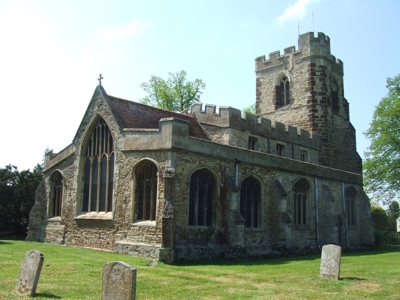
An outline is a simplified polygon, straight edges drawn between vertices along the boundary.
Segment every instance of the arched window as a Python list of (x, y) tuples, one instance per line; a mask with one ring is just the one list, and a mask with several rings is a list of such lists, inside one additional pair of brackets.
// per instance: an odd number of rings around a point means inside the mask
[(91, 133), (85, 149), (84, 180), (84, 191), (82, 207), (82, 212), (112, 212), (114, 165), (115, 156), (112, 135), (106, 123), (100, 118)]
[(51, 201), (50, 205), (49, 210), (50, 217), (54, 217), (61, 216), (62, 203), (63, 187), (63, 178), (60, 172), (57, 171), (52, 175), (51, 180)]
[(333, 79), (332, 78), (331, 85), (331, 90), (332, 106), (333, 112), (338, 113), (339, 111), (339, 97), (338, 86), (335, 80)]
[(260, 217), (259, 215), (260, 213), (261, 188), (259, 183), (254, 177), (250, 176), (243, 181), (241, 185), (240, 196), (240, 211), (245, 220), (245, 226), (251, 228), (255, 228), (259, 227)]
[(213, 220), (214, 201), (216, 190), (216, 183), (214, 177), (210, 171), (206, 169), (202, 169), (193, 173), (191, 177), (190, 184), (189, 207), (189, 226), (212, 226)]
[(276, 108), (279, 108), (284, 106), (290, 104), (290, 88), (289, 86), (290, 82), (288, 77), (284, 76), (283, 76), (276, 87)]
[(305, 225), (307, 224), (308, 212), (308, 199), (309, 187), (306, 181), (304, 180), (300, 180), (295, 184), (294, 193), (294, 224), (297, 225)]
[(147, 161), (138, 167), (135, 173), (136, 182), (135, 211), (136, 220), (148, 220), (152, 221), (156, 219), (157, 180), (157, 168), (155, 164), (149, 161)]
[(356, 225), (356, 200), (357, 192), (355, 188), (351, 187), (346, 190), (345, 196), (346, 200), (346, 208), (347, 222), (349, 226), (352, 226)]

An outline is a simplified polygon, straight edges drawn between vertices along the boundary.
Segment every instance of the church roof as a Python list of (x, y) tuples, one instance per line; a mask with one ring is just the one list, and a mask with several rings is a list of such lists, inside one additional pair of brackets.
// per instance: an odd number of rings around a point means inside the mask
[(207, 135), (195, 117), (154, 107), (131, 101), (107, 95), (109, 104), (112, 106), (112, 109), (119, 119), (120, 125), (122, 128), (153, 129), (158, 129), (160, 119), (172, 117), (190, 122), (190, 136), (209, 140)]

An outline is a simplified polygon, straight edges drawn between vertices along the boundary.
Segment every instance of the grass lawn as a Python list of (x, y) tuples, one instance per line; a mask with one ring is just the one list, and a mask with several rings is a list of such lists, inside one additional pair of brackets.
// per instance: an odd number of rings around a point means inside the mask
[(37, 299), (101, 299), (102, 283), (101, 285), (102, 268), (105, 263), (113, 261), (123, 261), (137, 268), (137, 299), (333, 299), (400, 299), (400, 246), (384, 246), (378, 250), (370, 252), (345, 253), (342, 257), (340, 281), (328, 280), (319, 278), (320, 255), (274, 259), (263, 259), (252, 261), (210, 261), (180, 265), (153, 264), (150, 260), (131, 256), (63, 246), (12, 240), (0, 240), (0, 299), (21, 299), (12, 293), (17, 281), (25, 252), (29, 250), (37, 250), (44, 254), (44, 262), (35, 297)]

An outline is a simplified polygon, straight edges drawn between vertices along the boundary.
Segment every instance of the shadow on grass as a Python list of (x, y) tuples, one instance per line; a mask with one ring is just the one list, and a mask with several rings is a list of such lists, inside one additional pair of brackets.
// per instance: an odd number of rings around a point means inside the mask
[[(240, 265), (245, 266), (268, 265), (277, 265), (286, 264), (292, 261), (313, 261), (321, 259), (321, 250), (317, 253), (304, 255), (280, 257), (281, 258), (273, 257), (257, 257), (245, 259), (214, 259), (198, 261), (180, 261), (173, 264), (179, 266), (204, 265), (212, 265), (229, 266)], [(366, 251), (344, 249), (342, 256), (360, 256), (379, 255), (387, 253), (393, 253), (400, 252), (400, 245), (385, 245), (373, 250), (364, 250)]]
[(355, 277), (342, 277), (340, 278), (339, 279), (339, 280), (352, 281), (364, 281), (367, 279)]
[(43, 293), (35, 293), (34, 298), (39, 297), (53, 299), (62, 299), (62, 297), (55, 295), (51, 293), (46, 293), (47, 292)]
[(1, 240), (0, 241), (0, 245), (7, 244), (12, 244), (12, 243), (7, 241)]

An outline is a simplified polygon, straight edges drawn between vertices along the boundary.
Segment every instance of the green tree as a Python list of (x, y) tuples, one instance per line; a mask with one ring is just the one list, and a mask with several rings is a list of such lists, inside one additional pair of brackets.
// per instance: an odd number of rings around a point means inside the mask
[(371, 207), (371, 216), (375, 224), (375, 229), (378, 230), (382, 231), (386, 231), (388, 224), (388, 217), (384, 208), (383, 208), (377, 204), (373, 204)]
[(171, 111), (182, 111), (188, 108), (193, 104), (199, 101), (203, 89), (205, 89), (206, 84), (199, 79), (195, 79), (194, 81), (188, 81), (186, 78), (186, 72), (183, 70), (174, 74), (170, 72), (168, 80), (165, 80), (160, 77), (152, 75), (148, 83), (142, 83), (140, 87), (144, 89), (149, 94), (144, 98), (139, 100), (141, 103), (154, 106)]
[(380, 102), (376, 108), (373, 115), (373, 119), (368, 130), (364, 133), (371, 143), (365, 154), (365, 159), (363, 164), (364, 174), (364, 184), (368, 192), (376, 199), (384, 203), (389, 203), (395, 198), (399, 196), (400, 190), (400, 178), (399, 174), (400, 168), (400, 75), (387, 79), (388, 94)]
[(32, 173), (30, 170), (18, 171), (17, 167), (8, 164), (6, 167), (0, 169), (0, 232), (17, 236), (25, 236), (29, 220), (29, 212), (34, 204), (35, 196), (35, 191), (42, 177), (42, 166), (38, 165), (34, 168)]
[(254, 103), (250, 105), (244, 108), (243, 108), (242, 112), (245, 113), (254, 114), (255, 116), (256, 112), (256, 104)]
[(388, 218), (388, 223), (387, 230), (390, 231), (397, 231), (397, 226), (396, 221), (400, 215), (400, 210), (399, 203), (396, 201), (392, 201), (388, 208), (387, 212)]

